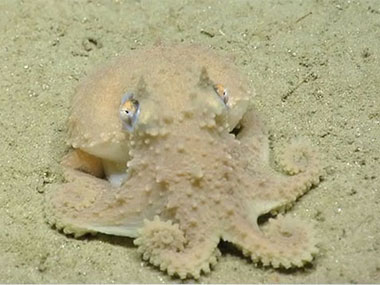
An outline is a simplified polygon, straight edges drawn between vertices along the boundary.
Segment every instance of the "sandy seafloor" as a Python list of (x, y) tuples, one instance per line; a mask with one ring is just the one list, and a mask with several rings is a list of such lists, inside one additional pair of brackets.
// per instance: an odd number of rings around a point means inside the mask
[(43, 211), (44, 196), (50, 184), (62, 181), (59, 162), (67, 148), (65, 141), (69, 102), (79, 79), (95, 67), (116, 55), (156, 43), (199, 43), (235, 57), (235, 61), (244, 74), (248, 75), (256, 91), (255, 104), (267, 123), (273, 143), (283, 142), (295, 136), (306, 137), (319, 148), (326, 169), (323, 182), (299, 200), (289, 214), (316, 221), (320, 245), (320, 253), (311, 265), (299, 270), (284, 271), (255, 266), (230, 245), (221, 246), (223, 255), (211, 273), (203, 276), (198, 282), (329, 282), (380, 282), (380, 12), (380, 1), (281, 0), (261, 1), (98, 1), (0, 0), (0, 7), (0, 225), (0, 282), (62, 283), (81, 282), (119, 282), (179, 282), (142, 261), (130, 239), (102, 235), (76, 240), (51, 229), (45, 222)]

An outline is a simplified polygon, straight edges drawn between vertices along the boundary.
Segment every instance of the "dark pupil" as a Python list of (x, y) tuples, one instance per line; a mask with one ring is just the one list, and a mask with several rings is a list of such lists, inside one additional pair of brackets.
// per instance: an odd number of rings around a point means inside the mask
[(128, 114), (129, 114), (129, 111), (127, 110), (124, 111)]

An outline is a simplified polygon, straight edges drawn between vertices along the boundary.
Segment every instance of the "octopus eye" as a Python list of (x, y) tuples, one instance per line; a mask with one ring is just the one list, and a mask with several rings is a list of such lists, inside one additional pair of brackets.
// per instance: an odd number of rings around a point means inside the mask
[(138, 101), (134, 98), (134, 94), (130, 92), (127, 92), (127, 93), (123, 95), (119, 109), (119, 116), (122, 122), (122, 129), (130, 132), (133, 131), (137, 121), (140, 111), (140, 105)]
[(223, 101), (226, 106), (229, 98), (228, 90), (221, 84), (214, 84), (213, 87), (214, 90), (219, 97)]

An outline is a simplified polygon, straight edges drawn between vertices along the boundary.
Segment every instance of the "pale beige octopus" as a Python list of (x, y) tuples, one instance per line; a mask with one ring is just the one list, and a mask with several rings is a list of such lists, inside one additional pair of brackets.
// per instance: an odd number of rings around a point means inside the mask
[(259, 228), (256, 220), (267, 212), (278, 213), (289, 207), (314, 184), (319, 182), (320, 171), (316, 156), (306, 143), (295, 141), (280, 154), (278, 161), (288, 175), (274, 171), (270, 165), (267, 135), (250, 102), (252, 95), (244, 78), (234, 67), (229, 59), (215, 55), (212, 51), (194, 46), (161, 47), (132, 51), (130, 55), (116, 59), (114, 63), (90, 76), (80, 86), (73, 100), (69, 124), (69, 142), (74, 149), (64, 159), (66, 182), (47, 194), (47, 213), (49, 222), (65, 233), (77, 236), (95, 232), (132, 237), (144, 259), (172, 275), (177, 274), (180, 278), (199, 277), (201, 272), (208, 272), (220, 254), (217, 245), (221, 239), (232, 242), (254, 261), (277, 267), (300, 267), (311, 260), (317, 251), (312, 227), (298, 219), (280, 215)]

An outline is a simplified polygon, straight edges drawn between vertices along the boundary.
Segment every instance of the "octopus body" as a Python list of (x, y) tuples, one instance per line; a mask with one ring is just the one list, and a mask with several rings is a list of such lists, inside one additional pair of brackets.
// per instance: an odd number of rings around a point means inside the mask
[[(133, 51), (131, 55), (119, 58), (113, 63), (88, 77), (79, 87), (73, 99), (71, 114), (69, 118), (69, 143), (72, 149), (62, 162), (66, 179), (64, 184), (57, 185), (47, 194), (47, 215), (49, 223), (66, 233), (76, 236), (97, 232), (114, 235), (132, 237), (144, 259), (171, 275), (175, 274), (182, 278), (198, 278), (202, 272), (209, 272), (219, 257), (218, 242), (224, 240), (233, 243), (255, 262), (276, 267), (300, 267), (313, 259), (317, 249), (312, 226), (299, 219), (282, 215), (296, 200), (319, 181), (320, 169), (316, 153), (303, 140), (294, 140), (278, 154), (277, 160), (283, 171), (275, 171), (270, 162), (267, 132), (250, 102), (254, 95), (250, 90), (249, 85), (230, 60), (204, 48), (193, 46), (161, 46), (143, 50)], [(279, 214), (263, 225), (258, 225), (258, 218), (265, 213)]]

